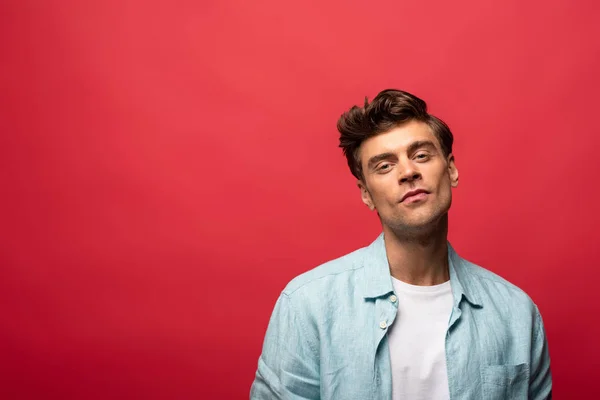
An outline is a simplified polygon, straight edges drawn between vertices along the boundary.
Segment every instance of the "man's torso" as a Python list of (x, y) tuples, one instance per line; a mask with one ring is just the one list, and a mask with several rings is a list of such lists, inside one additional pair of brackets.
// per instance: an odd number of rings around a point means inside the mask
[[(397, 316), (397, 303), (388, 271), (388, 283), (369, 267), (371, 257), (380, 257), (381, 249), (374, 249), (375, 244), (325, 264), (294, 279), (283, 292), (296, 304), (299, 316), (307, 321), (310, 337), (319, 338), (313, 346), (319, 350), (320, 392), (322, 399), (390, 399), (392, 394), (392, 374), (388, 333)], [(450, 397), (454, 399), (498, 399), (527, 397), (532, 337), (537, 308), (523, 291), (494, 274), (462, 259), (449, 247), (454, 302), (444, 340), (447, 374)], [(383, 260), (372, 260), (373, 264), (380, 264)]]

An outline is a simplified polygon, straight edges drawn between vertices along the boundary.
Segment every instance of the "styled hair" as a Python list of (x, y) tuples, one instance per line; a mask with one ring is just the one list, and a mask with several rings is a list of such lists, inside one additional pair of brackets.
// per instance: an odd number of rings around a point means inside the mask
[(358, 179), (364, 178), (359, 155), (359, 149), (362, 143), (369, 138), (388, 131), (405, 123), (416, 120), (427, 124), (440, 143), (443, 152), (446, 157), (452, 153), (453, 135), (447, 125), (440, 119), (428, 113), (426, 102), (419, 98), (407, 92), (393, 89), (387, 89), (380, 92), (370, 104), (367, 97), (363, 107), (353, 106), (338, 119), (337, 128), (340, 133), (340, 144), (351, 172)]

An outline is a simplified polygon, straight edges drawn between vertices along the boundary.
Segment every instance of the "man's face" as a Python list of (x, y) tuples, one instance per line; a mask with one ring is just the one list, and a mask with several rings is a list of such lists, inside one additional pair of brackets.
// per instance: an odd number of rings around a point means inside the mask
[(458, 186), (458, 173), (452, 155), (445, 157), (439, 142), (427, 124), (419, 121), (411, 121), (391, 130), (368, 139), (360, 145), (359, 154), (364, 178), (358, 182), (363, 201), (371, 210), (377, 210), (383, 225), (390, 228), (394, 232), (416, 232), (432, 226), (449, 211), (452, 197), (451, 188)]

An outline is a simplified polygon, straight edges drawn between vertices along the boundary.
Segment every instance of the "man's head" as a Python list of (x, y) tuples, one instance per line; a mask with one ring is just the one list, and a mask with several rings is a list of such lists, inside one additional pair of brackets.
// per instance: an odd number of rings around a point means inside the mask
[(451, 188), (458, 185), (458, 174), (452, 153), (453, 135), (444, 122), (428, 113), (426, 103), (410, 93), (388, 89), (378, 94), (370, 104), (366, 99), (363, 107), (355, 106), (341, 116), (337, 124), (340, 135), (340, 142), (352, 174), (357, 178), (363, 201), (371, 210), (377, 210), (384, 226), (399, 234), (403, 233), (410, 234), (429, 228), (447, 214), (452, 198)]

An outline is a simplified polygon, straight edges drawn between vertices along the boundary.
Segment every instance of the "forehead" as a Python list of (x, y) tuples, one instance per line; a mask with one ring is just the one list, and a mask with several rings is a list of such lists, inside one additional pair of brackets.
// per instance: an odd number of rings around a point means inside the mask
[(400, 154), (406, 151), (411, 144), (417, 141), (429, 141), (433, 142), (438, 150), (441, 151), (441, 147), (438, 140), (430, 128), (426, 123), (419, 121), (412, 121), (403, 124), (388, 131), (369, 138), (362, 143), (359, 149), (361, 163), (373, 156), (387, 152)]

